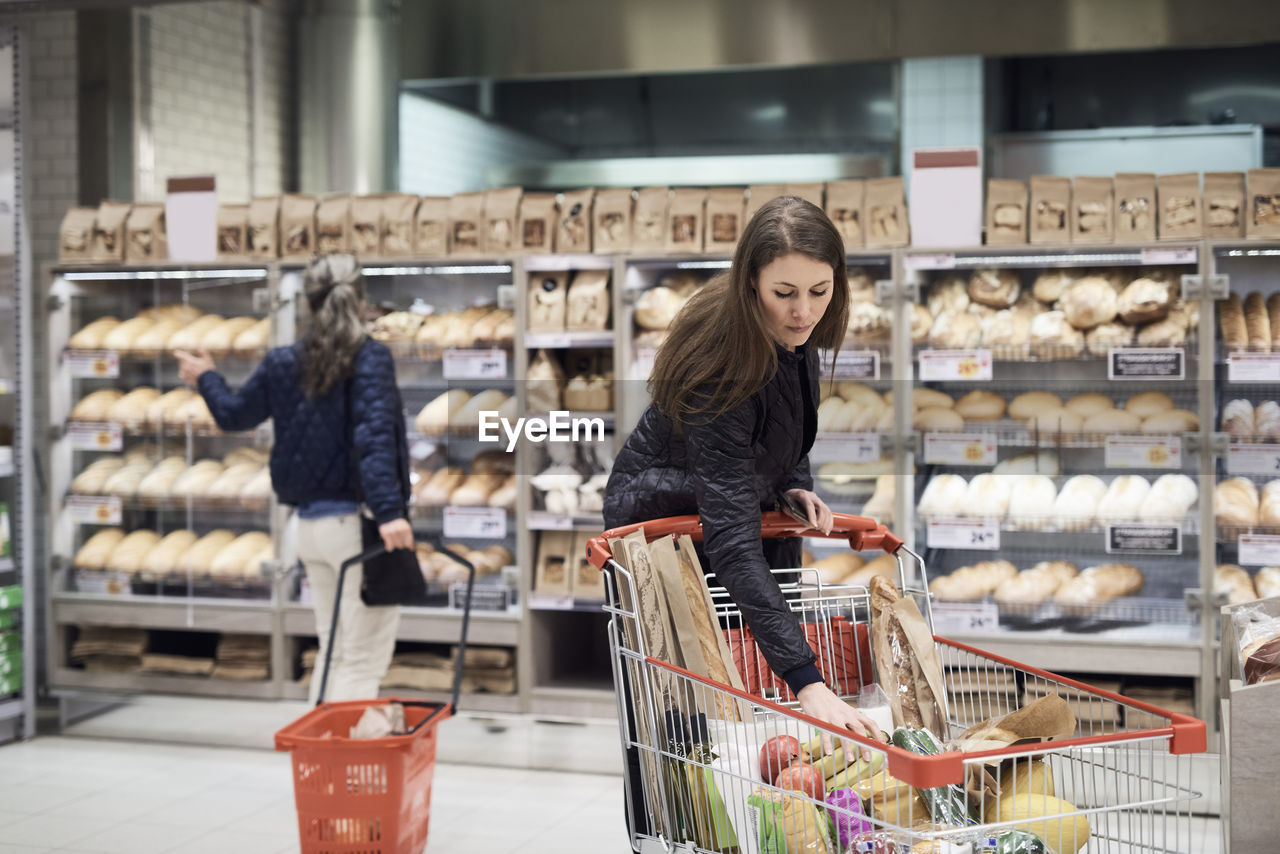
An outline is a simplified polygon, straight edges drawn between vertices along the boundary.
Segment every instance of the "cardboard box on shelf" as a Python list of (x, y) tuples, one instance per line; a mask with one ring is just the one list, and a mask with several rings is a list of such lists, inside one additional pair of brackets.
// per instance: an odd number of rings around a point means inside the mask
[[(219, 207), (216, 194), (216, 178), (212, 175), (172, 177), (166, 180), (165, 221), (169, 259), (176, 262), (197, 263), (213, 262), (221, 256), (218, 246)], [(241, 245), (246, 248), (237, 251), (236, 255), (247, 255), (248, 234)]]

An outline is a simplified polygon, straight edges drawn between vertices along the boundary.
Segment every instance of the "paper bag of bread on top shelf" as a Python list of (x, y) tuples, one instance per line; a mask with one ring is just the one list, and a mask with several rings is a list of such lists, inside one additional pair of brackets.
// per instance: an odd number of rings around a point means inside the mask
[(554, 194), (546, 193), (525, 193), (520, 201), (517, 230), (518, 234), (516, 251), (528, 254), (548, 254), (552, 251), (556, 214), (556, 198)]
[(519, 211), (523, 190), (519, 187), (505, 187), (486, 191), (484, 197), (484, 211), (483, 248), (486, 255), (493, 257), (508, 257), (517, 249), (516, 242)]
[(1248, 238), (1271, 238), (1280, 237), (1280, 169), (1275, 168), (1249, 169), (1246, 205), (1246, 230)]
[(1203, 194), (1204, 234), (1209, 238), (1239, 239), (1245, 236), (1245, 176), (1243, 172), (1205, 172), (1203, 178)]
[(63, 263), (77, 263), (91, 261), (94, 227), (98, 209), (90, 207), (70, 207), (65, 215), (60, 226), (59, 261)]
[(1162, 240), (1171, 239), (1194, 239), (1202, 236), (1201, 197), (1200, 177), (1197, 172), (1162, 175), (1157, 178), (1158, 225), (1158, 238)]
[(1151, 173), (1118, 173), (1115, 177), (1115, 243), (1140, 243), (1154, 241), (1156, 234), (1156, 208), (1155, 175)]

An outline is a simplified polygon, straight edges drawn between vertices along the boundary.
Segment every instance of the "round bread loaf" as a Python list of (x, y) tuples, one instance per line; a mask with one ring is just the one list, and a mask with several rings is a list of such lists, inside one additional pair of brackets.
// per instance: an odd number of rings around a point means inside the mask
[(1243, 477), (1235, 477), (1218, 483), (1215, 488), (1214, 505), (1217, 523), (1222, 526), (1235, 527), (1250, 527), (1258, 524), (1260, 515), (1260, 501), (1258, 489), (1252, 481)]
[(1051, 304), (1057, 302), (1065, 291), (1075, 280), (1075, 276), (1064, 270), (1050, 270), (1042, 273), (1036, 278), (1032, 291), (1035, 298), (1044, 303)]
[(846, 330), (848, 339), (854, 343), (871, 344), (888, 337), (892, 327), (892, 317), (889, 311), (874, 303), (859, 302), (850, 306)]
[(992, 470), (993, 474), (1010, 476), (1039, 474), (1052, 477), (1061, 474), (1061, 463), (1057, 454), (1053, 451), (1046, 450), (1016, 456), (1000, 461)]
[(1075, 356), (1079, 354), (1084, 343), (1084, 334), (1069, 323), (1063, 311), (1056, 310), (1041, 313), (1034, 318), (1031, 324), (1031, 351), (1041, 358), (1049, 359)]
[(962, 506), (964, 515), (975, 517), (987, 517), (1000, 519), (1007, 515), (1014, 478), (983, 473), (974, 477), (969, 483)]
[(1094, 475), (1079, 475), (1070, 478), (1063, 484), (1055, 501), (1053, 513), (1058, 527), (1062, 530), (1081, 530), (1089, 527), (1096, 516), (1097, 506), (1107, 491), (1108, 485)]
[(1021, 287), (1017, 274), (1010, 270), (980, 269), (973, 272), (968, 283), (968, 294), (971, 301), (997, 309), (1003, 309), (1012, 306), (1019, 297)]
[(666, 330), (685, 302), (671, 289), (660, 285), (643, 292), (637, 300), (635, 307), (635, 318), (638, 325), (645, 329), (658, 330)]
[(1094, 413), (1086, 418), (1082, 427), (1082, 432), (1093, 434), (1120, 433), (1135, 433), (1141, 430), (1143, 419), (1134, 413), (1125, 410), (1113, 409), (1107, 409)]
[(964, 278), (954, 273), (949, 273), (936, 282), (930, 290), (927, 305), (929, 312), (935, 319), (948, 311), (963, 311), (968, 308), (970, 301), (968, 293), (968, 284)]
[(1139, 347), (1173, 347), (1185, 345), (1187, 338), (1187, 328), (1185, 322), (1185, 315), (1175, 315), (1172, 311), (1165, 319), (1141, 326), (1137, 331), (1136, 342)]
[(941, 474), (933, 477), (927, 485), (918, 505), (918, 514), (923, 518), (933, 516), (957, 516), (962, 515), (966, 495), (968, 491), (968, 485), (963, 477), (953, 474)]
[(1020, 394), (1009, 403), (1008, 410), (1009, 417), (1018, 420), (1026, 421), (1041, 413), (1061, 409), (1063, 405), (1058, 395), (1045, 391), (1032, 391)]
[(1105, 356), (1110, 349), (1131, 346), (1134, 340), (1135, 328), (1124, 323), (1111, 322), (1099, 324), (1085, 333), (1085, 340), (1086, 348), (1091, 355)]
[(1085, 392), (1072, 397), (1064, 404), (1065, 408), (1086, 418), (1096, 413), (1116, 408), (1114, 401), (1109, 397), (1103, 394), (1095, 392)]
[(1199, 429), (1199, 418), (1195, 413), (1182, 409), (1175, 409), (1161, 412), (1144, 419), (1142, 424), (1141, 431), (1148, 434), (1193, 432)]
[(1172, 297), (1168, 284), (1144, 277), (1135, 280), (1125, 287), (1120, 296), (1117, 308), (1119, 316), (1127, 323), (1136, 324), (1152, 322), (1161, 319), (1167, 315), (1172, 303)]
[(1015, 477), (1009, 500), (1008, 520), (1012, 527), (1022, 530), (1042, 530), (1052, 522), (1054, 505), (1057, 497), (1057, 489), (1052, 479), (1046, 475), (1033, 474)]
[(71, 336), (66, 347), (75, 350), (94, 350), (103, 348), (105, 336), (121, 323), (117, 318), (110, 316), (105, 316), (93, 321)]
[(1025, 358), (1029, 348), (1032, 316), (1010, 308), (996, 312), (983, 320), (981, 328), (981, 340), (983, 346), (996, 350), (1010, 358)]
[(1125, 409), (1144, 419), (1161, 412), (1174, 409), (1175, 405), (1171, 397), (1163, 392), (1155, 391), (1133, 394), (1125, 403)]
[(1105, 280), (1099, 277), (1085, 277), (1072, 284), (1062, 295), (1059, 302), (1067, 321), (1075, 328), (1081, 330), (1090, 329), (1100, 324), (1110, 322), (1116, 317), (1118, 300), (1114, 288)]
[(911, 307), (911, 339), (914, 346), (924, 344), (928, 340), (934, 319), (932, 314), (926, 306), (912, 302)]
[(1150, 482), (1140, 475), (1120, 475), (1113, 479), (1097, 508), (1097, 517), (1101, 523), (1129, 521), (1136, 520), (1143, 502), (1150, 491)]
[(948, 431), (962, 430), (964, 424), (964, 417), (954, 410), (937, 407), (928, 407), (916, 411), (913, 421), (913, 428), (919, 430)]
[(964, 311), (949, 311), (935, 316), (935, 320), (929, 336), (929, 345), (936, 349), (970, 349), (980, 346), (982, 333), (982, 321), (977, 315)]
[(953, 411), (961, 416), (964, 421), (991, 421), (1001, 419), (1005, 412), (1006, 405), (1004, 399), (999, 395), (989, 391), (979, 389), (970, 392), (956, 401)]

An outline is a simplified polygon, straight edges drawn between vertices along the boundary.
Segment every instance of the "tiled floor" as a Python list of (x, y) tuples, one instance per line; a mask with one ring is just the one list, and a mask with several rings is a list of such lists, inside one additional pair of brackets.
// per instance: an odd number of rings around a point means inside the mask
[[(42, 737), (28, 743), (0, 747), (0, 854), (34, 854), (54, 851), (93, 854), (290, 854), (299, 850), (288, 756), (259, 750), (174, 746), (76, 738)], [(520, 854), (629, 851), (623, 821), (621, 777), (447, 764), (439, 764), (435, 772), (428, 851), (456, 854)]]

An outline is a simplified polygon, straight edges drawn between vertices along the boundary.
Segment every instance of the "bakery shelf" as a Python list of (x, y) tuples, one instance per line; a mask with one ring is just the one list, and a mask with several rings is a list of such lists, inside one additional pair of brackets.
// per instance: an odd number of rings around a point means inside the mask
[[(1086, 345), (1039, 345), (1035, 347), (1018, 345), (979, 345), (972, 348), (960, 348), (967, 350), (989, 350), (996, 363), (1090, 363), (1105, 365), (1108, 358), (1108, 351), (1095, 352)], [(1188, 360), (1197, 359), (1199, 351), (1195, 337), (1190, 335), (1183, 342), (1151, 345), (1154, 349), (1183, 349)], [(924, 345), (913, 345), (911, 351), (913, 360), (918, 360), (922, 351), (940, 349)], [(982, 383), (970, 382), (969, 384), (979, 388), (985, 387)], [(1149, 349), (1135, 346), (1121, 349)]]
[(410, 364), (418, 363), (430, 365), (442, 364), (446, 353), (456, 351), (487, 350), (502, 350), (510, 357), (514, 350), (514, 342), (510, 340), (494, 341), (477, 341), (466, 347), (443, 348), (433, 347), (413, 341), (384, 341), (396, 362)]
[[(403, 607), (397, 636), (400, 640), (433, 643), (458, 643), (461, 626), (461, 612), (450, 609), (434, 609), (411, 607)], [(472, 611), (467, 643), (513, 647), (517, 645), (519, 632), (519, 613)], [(293, 602), (281, 606), (283, 634), (290, 637), (315, 637), (316, 633), (314, 612), (311, 607)]]
[[(245, 526), (261, 529), (263, 516), (270, 506), (270, 500), (243, 502), (238, 499), (224, 499), (194, 498), (189, 503), (186, 499), (174, 498), (159, 499), (132, 497), (120, 497), (121, 509), (127, 512), (154, 512), (164, 514), (191, 513), (202, 516), (216, 515), (224, 517), (244, 517)], [(78, 495), (77, 497), (100, 499), (108, 499), (114, 496), (100, 495)]]
[[(171, 373), (177, 374), (177, 362), (169, 351), (145, 352), (101, 350), (79, 350), (67, 347), (64, 351), (64, 357), (73, 357), (77, 356), (94, 357), (105, 355), (114, 355), (121, 364), (151, 364), (160, 362), (171, 368)], [(268, 351), (265, 347), (249, 351), (234, 351), (212, 354), (217, 362), (245, 363), (258, 361), (265, 357)], [(79, 379), (100, 379), (97, 377), (75, 377)]]
[(1021, 447), (1045, 449), (1103, 449), (1109, 436), (1120, 436), (1157, 439), (1172, 436), (1181, 437), (1185, 443), (1199, 438), (1199, 431), (1145, 433), (1137, 432), (1109, 431), (1104, 433), (1071, 432), (1060, 433), (1028, 429), (1024, 422), (1011, 420), (966, 422), (962, 428), (954, 431), (944, 430), (914, 431), (922, 436), (926, 433), (945, 435), (972, 434), (993, 435), (1001, 447)]
[(140, 596), (110, 596), (60, 592), (53, 594), (53, 624), (58, 625), (93, 625), (256, 634), (272, 634), (275, 621), (275, 606), (269, 601), (257, 603), (253, 602), (210, 599), (178, 599)]
[(406, 259), (387, 258), (381, 259), (369, 258), (362, 265), (362, 273), (368, 277), (484, 275), (510, 275), (513, 270), (512, 264), (506, 261), (491, 259)]
[(86, 689), (108, 692), (170, 694), (249, 699), (276, 699), (279, 695), (273, 680), (257, 681), (242, 681), (196, 677), (167, 676), (138, 673), (92, 673), (72, 667), (56, 667), (50, 681), (57, 689)]
[(266, 265), (246, 265), (224, 264), (203, 266), (173, 265), (138, 266), (104, 265), (87, 265), (83, 267), (58, 267), (53, 269), (54, 276), (70, 281), (165, 281), (194, 282), (204, 280), (229, 280), (255, 282), (265, 279), (271, 272)]
[(1017, 631), (1003, 628), (983, 633), (949, 633), (950, 639), (975, 646), (987, 653), (1055, 672), (1083, 672), (1132, 675), (1185, 676), (1198, 674), (1201, 667), (1201, 634), (1198, 626), (1172, 624), (1121, 628), (1087, 635), (1056, 629), (1033, 631)]
[(537, 716), (554, 718), (563, 717), (577, 719), (616, 719), (618, 712), (617, 702), (610, 677), (596, 678), (586, 676), (576, 678), (568, 677), (555, 680), (543, 685), (534, 686), (530, 692), (529, 712)]
[(522, 257), (521, 262), (524, 268), (531, 272), (554, 272), (574, 270), (612, 270), (615, 256), (607, 254), (581, 254), (526, 255)]
[(985, 268), (1049, 268), (1117, 266), (1185, 266), (1198, 264), (1200, 253), (1198, 240), (1182, 244), (1174, 242), (1156, 245), (1070, 244), (1020, 245), (969, 247), (912, 247), (902, 250), (902, 262), (905, 269), (922, 271)]
[[(476, 712), (500, 714), (514, 714), (521, 711), (521, 700), (519, 694), (497, 694), (485, 692), (462, 693), (458, 700), (458, 712)], [(451, 693), (426, 691), (403, 687), (382, 687), (379, 692), (380, 696), (440, 703), (452, 702)]]
[(528, 349), (555, 349), (578, 348), (612, 349), (614, 345), (615, 333), (611, 330), (597, 331), (533, 332), (524, 332), (524, 346)]
[(535, 510), (527, 513), (525, 517), (525, 526), (532, 531), (566, 531), (570, 530), (602, 532), (605, 528), (603, 517), (596, 515), (578, 515), (570, 516)]
[(598, 613), (602, 611), (606, 602), (602, 600), (580, 600), (570, 597), (549, 596), (534, 592), (528, 597), (527, 605), (530, 610), (537, 611), (572, 611)]

